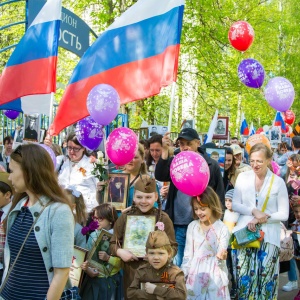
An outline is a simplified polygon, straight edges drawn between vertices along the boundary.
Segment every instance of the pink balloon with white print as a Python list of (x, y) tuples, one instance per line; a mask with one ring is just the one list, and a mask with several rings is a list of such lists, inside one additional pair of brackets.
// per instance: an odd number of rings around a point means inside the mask
[(191, 151), (183, 151), (176, 155), (173, 160), (170, 167), (170, 173), (172, 181), (178, 190), (190, 196), (196, 196), (202, 194), (206, 188), (208, 184), (210, 177), (210, 173), (208, 165), (204, 158), (198, 153)]
[(128, 128), (123, 127), (117, 128), (112, 131), (108, 137), (106, 144), (106, 151), (109, 158), (114, 164), (118, 166), (122, 166), (130, 162), (134, 158), (138, 148), (138, 138), (134, 131)]

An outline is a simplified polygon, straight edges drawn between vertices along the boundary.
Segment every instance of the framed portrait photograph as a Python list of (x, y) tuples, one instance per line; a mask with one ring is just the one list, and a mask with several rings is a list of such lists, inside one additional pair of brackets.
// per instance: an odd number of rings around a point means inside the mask
[(126, 225), (124, 238), (123, 245), (123, 249), (126, 249), (132, 252), (136, 256), (141, 258), (145, 257), (146, 253), (146, 243), (148, 236), (151, 231), (154, 231), (156, 222), (156, 217), (152, 215), (128, 215)]
[(206, 152), (208, 156), (212, 159), (213, 159), (218, 162), (223, 177), (224, 175), (224, 169), (226, 153), (226, 150), (222, 148), (206, 148)]
[(269, 139), (271, 144), (276, 144), (281, 143), (281, 127), (279, 126), (272, 126), (269, 130)]
[(24, 132), (23, 141), (34, 142), (38, 143), (39, 142), (40, 124), (40, 114), (34, 113), (36, 114), (24, 114)]
[(187, 119), (183, 120), (182, 124), (181, 129), (190, 128), (196, 129), (195, 128), (195, 120), (185, 120)]
[(80, 266), (87, 258), (88, 250), (86, 249), (81, 248), (77, 246), (74, 246), (74, 250), (72, 260), (72, 264), (70, 268), (69, 278), (72, 284), (72, 286), (75, 286), (80, 287), (80, 286), (82, 282), (84, 272), (83, 271)]
[(148, 127), (143, 127), (139, 129), (139, 138), (140, 140), (144, 140), (148, 139), (149, 131)]
[(15, 131), (14, 139), (14, 143), (20, 144), (23, 143), (24, 131), (23, 127), (18, 127)]
[(88, 257), (87, 259), (89, 263), (93, 268), (97, 269), (100, 274), (104, 276), (109, 276), (113, 268), (113, 266), (106, 261), (100, 260), (98, 256), (98, 251), (103, 251), (110, 255), (109, 247), (110, 243), (110, 240), (112, 236), (109, 232), (103, 229), (102, 229), (97, 239), (94, 244), (93, 248), (89, 251)]
[(290, 147), (291, 145), (291, 141), (293, 140), (289, 137), (284, 136), (286, 135), (282, 135), (282, 142), (284, 142), (288, 144)]
[(105, 190), (104, 202), (110, 203), (112, 205), (118, 210), (122, 210), (126, 208), (128, 203), (129, 185), (130, 175), (126, 173), (109, 173), (108, 185)]
[(228, 131), (229, 121), (229, 117), (223, 117), (219, 116), (217, 122), (217, 124), (214, 131), (213, 138), (213, 139), (226, 140), (228, 139)]
[(160, 125), (152, 125), (148, 126), (148, 138), (152, 138), (151, 137), (158, 134), (163, 135), (168, 132), (169, 132), (169, 130), (168, 126)]

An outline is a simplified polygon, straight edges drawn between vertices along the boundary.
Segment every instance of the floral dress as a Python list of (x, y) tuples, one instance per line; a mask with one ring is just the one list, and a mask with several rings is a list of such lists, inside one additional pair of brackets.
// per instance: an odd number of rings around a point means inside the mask
[(228, 276), (226, 264), (226, 260), (218, 260), (216, 256), (219, 251), (227, 249), (230, 235), (226, 225), (224, 225), (222, 221), (217, 220), (208, 231), (204, 232), (200, 225), (199, 220), (194, 220), (188, 227), (183, 263), (181, 267), (186, 277), (187, 277), (186, 284), (188, 294), (187, 299), (207, 300), (218, 299), (230, 299), (228, 288)]

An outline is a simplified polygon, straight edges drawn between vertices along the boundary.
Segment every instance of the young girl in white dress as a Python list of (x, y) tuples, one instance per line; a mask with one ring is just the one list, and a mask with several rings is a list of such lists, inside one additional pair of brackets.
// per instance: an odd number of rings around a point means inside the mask
[(222, 215), (222, 210), (221, 203), (217, 195), (212, 188), (207, 187), (201, 196), (193, 197), (191, 203), (195, 220), (189, 224), (187, 232), (183, 262), (181, 268), (184, 272), (186, 279), (186, 285), (188, 294), (187, 299), (208, 300), (214, 299), (225, 300), (230, 299), (228, 288), (228, 277), (226, 264), (227, 250), (230, 235), (227, 228), (220, 219)]

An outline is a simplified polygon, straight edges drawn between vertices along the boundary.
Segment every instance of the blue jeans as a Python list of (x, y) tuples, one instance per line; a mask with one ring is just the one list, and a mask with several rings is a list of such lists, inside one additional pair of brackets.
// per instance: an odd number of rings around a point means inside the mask
[(178, 244), (178, 249), (177, 254), (174, 259), (174, 264), (178, 266), (179, 267), (181, 266), (184, 254), (185, 245), (186, 239), (186, 234), (188, 225), (174, 225), (175, 235), (176, 241)]
[(295, 259), (294, 258), (290, 260), (290, 270), (288, 272), (288, 280), (291, 281), (296, 281), (298, 280), (297, 276), (297, 272), (296, 268), (297, 268)]

